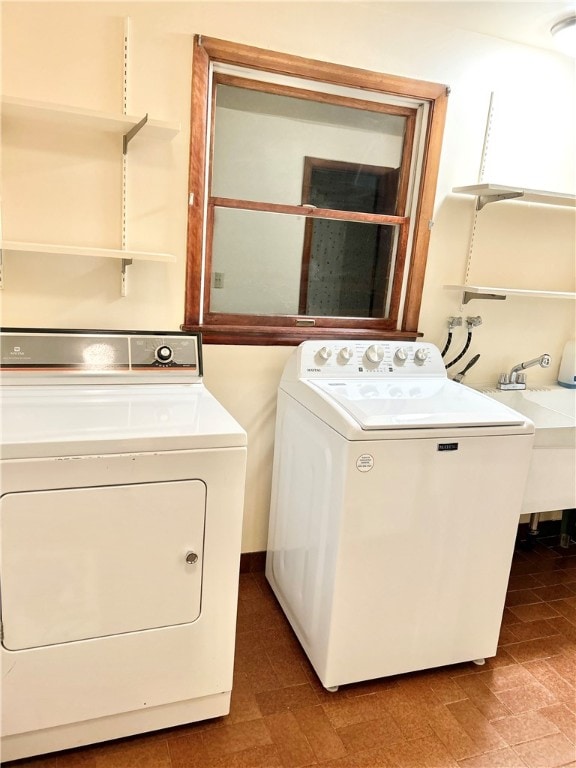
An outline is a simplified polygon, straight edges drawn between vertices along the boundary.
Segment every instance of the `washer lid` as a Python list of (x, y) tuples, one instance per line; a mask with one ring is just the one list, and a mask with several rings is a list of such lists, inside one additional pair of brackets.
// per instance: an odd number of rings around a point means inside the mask
[(522, 425), (526, 423), (526, 418), (507, 407), (465, 386), (446, 379), (411, 378), (392, 381), (381, 380), (340, 380), (308, 381), (309, 386), (320, 391), (324, 398), (334, 401), (356, 420), (363, 430), (424, 428), (429, 427), (448, 427), (503, 426)]

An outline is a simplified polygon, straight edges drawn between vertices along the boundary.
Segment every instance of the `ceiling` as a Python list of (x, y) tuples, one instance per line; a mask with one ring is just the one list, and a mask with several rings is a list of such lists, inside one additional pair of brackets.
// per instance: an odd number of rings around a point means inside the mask
[(556, 50), (550, 32), (551, 26), (558, 21), (576, 12), (576, 0), (560, 2), (511, 0), (498, 1), (484, 0), (449, 0), (438, 2), (434, 0), (415, 2), (411, 0), (393, 0), (385, 3), (387, 9), (404, 16), (417, 17), (419, 20), (451, 26), (549, 50)]

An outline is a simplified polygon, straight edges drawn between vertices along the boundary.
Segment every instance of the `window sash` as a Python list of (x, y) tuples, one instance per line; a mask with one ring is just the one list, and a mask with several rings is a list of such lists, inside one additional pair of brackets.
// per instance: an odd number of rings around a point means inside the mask
[[(314, 320), (314, 327), (334, 328), (344, 324), (355, 328), (370, 327), (375, 329), (390, 330), (396, 327), (401, 294), (401, 283), (408, 242), (410, 218), (406, 217), (315, 208), (308, 206), (293, 206), (234, 200), (223, 198), (209, 198), (206, 227), (207, 233), (205, 264), (206, 283), (203, 296), (203, 310), (202, 315), (204, 323), (220, 325), (228, 323), (255, 326), (266, 324), (281, 326), (290, 320), (293, 324), (295, 318), (302, 318), (305, 327), (307, 321)], [(219, 208), (223, 208), (298, 216), (311, 220), (350, 221), (398, 227), (390, 292), (386, 302), (388, 313), (386, 317), (362, 317), (306, 315), (224, 313), (212, 311), (210, 307), (210, 284), (213, 268), (212, 254), (215, 211)]]

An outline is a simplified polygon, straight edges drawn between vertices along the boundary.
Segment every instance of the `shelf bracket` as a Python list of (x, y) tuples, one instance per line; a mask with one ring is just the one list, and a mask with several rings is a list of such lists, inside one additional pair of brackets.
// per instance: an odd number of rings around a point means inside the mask
[(123, 155), (127, 155), (128, 145), (129, 143), (137, 134), (144, 126), (148, 120), (148, 112), (136, 125), (134, 125), (123, 137)]
[(469, 301), (478, 299), (483, 300), (506, 300), (507, 297), (504, 295), (492, 293), (479, 293), (464, 291), (463, 296), (463, 300), (462, 302), (464, 305), (470, 302)]
[(524, 193), (523, 191), (512, 191), (503, 193), (491, 195), (482, 195), (478, 196), (476, 206), (477, 211), (481, 210), (490, 203), (495, 202), (523, 197)]
[(128, 292), (127, 277), (127, 269), (132, 263), (132, 259), (122, 259), (121, 264), (121, 296), (126, 297)]

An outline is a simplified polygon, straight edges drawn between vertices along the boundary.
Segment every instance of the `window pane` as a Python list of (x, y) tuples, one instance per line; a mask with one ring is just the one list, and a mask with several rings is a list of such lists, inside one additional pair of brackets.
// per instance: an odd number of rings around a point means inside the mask
[(256, 315), (297, 315), (378, 318), (387, 317), (397, 238), (397, 227), (346, 221), (317, 219), (265, 212), (219, 208), (215, 209), (210, 300), (210, 312)]
[[(353, 189), (355, 183), (364, 186), (367, 179), (356, 174), (358, 169), (371, 169), (375, 175), (394, 173), (393, 184), (387, 184), (390, 204), (373, 212), (394, 213), (398, 176), (396, 172), (401, 163), (406, 117), (364, 110), (218, 84), (216, 98), (212, 196), (293, 205), (312, 201), (302, 198), (306, 156), (350, 164), (355, 168), (356, 175), (348, 179), (348, 187)], [(328, 202), (327, 207), (353, 209), (341, 199)]]
[(233, 209), (216, 208), (214, 219), (210, 311), (226, 313), (288, 315), (298, 314), (298, 303), (305, 217), (283, 215)]
[(354, 222), (327, 220), (313, 220), (308, 222), (312, 231), (307, 285), (306, 302), (301, 313), (313, 316), (370, 317), (387, 317), (388, 281), (395, 248), (395, 227)]

